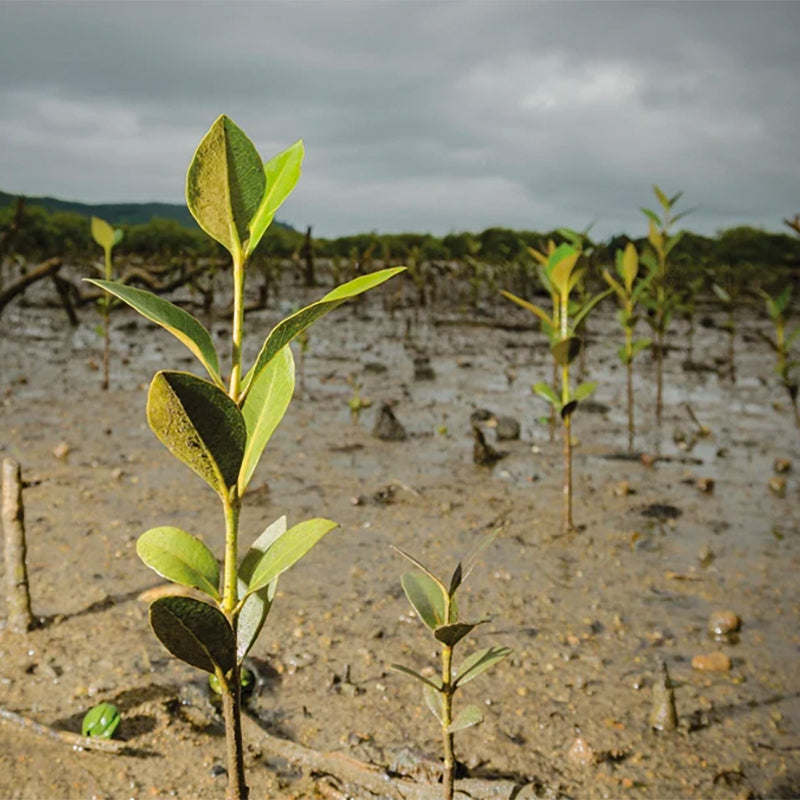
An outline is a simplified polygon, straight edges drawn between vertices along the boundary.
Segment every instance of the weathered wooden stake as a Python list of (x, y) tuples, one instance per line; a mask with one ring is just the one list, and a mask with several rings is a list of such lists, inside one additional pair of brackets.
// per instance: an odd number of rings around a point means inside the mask
[(6, 583), (7, 620), (6, 629), (16, 633), (26, 633), (35, 626), (31, 606), (26, 565), (26, 548), (24, 524), (24, 508), (22, 500), (22, 485), (20, 464), (11, 458), (4, 458), (2, 466), (2, 496), (1, 513), (4, 542), (4, 552)]

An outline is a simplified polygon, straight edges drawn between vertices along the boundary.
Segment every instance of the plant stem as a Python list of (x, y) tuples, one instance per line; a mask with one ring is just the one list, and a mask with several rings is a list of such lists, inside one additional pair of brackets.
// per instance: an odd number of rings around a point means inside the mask
[(451, 684), (452, 678), (452, 647), (442, 644), (442, 726), (444, 757), (442, 782), (443, 790), (442, 796), (444, 800), (452, 800), (454, 795), (454, 785), (455, 763), (453, 740), (455, 735), (447, 730), (452, 722), (452, 700), (453, 692)]
[(628, 416), (628, 451), (633, 453), (635, 431), (634, 416), (633, 372), (633, 365), (632, 360), (629, 355), (626, 365), (627, 373), (627, 394)]
[(246, 263), (242, 255), (237, 253), (234, 257), (233, 270), (233, 284), (234, 294), (233, 301), (231, 369), (229, 395), (234, 402), (238, 403), (241, 387), (241, 371), (244, 309), (244, 280)]
[[(571, 439), (571, 412), (563, 416), (563, 431), (564, 437), (563, 454), (564, 464), (563, 487), (563, 503), (562, 532), (567, 533), (573, 530), (572, 509), (572, 462)], [(561, 370), (562, 406), (566, 406), (569, 400), (569, 364), (564, 364)]]
[(226, 534), (225, 545), (223, 591), (223, 600), (222, 609), (233, 626), (232, 613), (238, 601), (237, 572), (238, 548), (238, 526), (241, 503), (236, 487), (232, 487), (229, 497), (223, 498)]
[(249, 790), (246, 784), (243, 757), (243, 747), (241, 721), (240, 692), (240, 669), (238, 663), (226, 679), (219, 681), (222, 689), (223, 713), (226, 731), (226, 744), (228, 783), (226, 795), (226, 800), (248, 800)]

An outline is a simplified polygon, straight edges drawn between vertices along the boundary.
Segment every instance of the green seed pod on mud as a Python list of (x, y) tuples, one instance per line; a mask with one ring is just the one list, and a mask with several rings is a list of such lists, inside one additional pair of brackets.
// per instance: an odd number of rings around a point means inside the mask
[(83, 719), (82, 726), (82, 735), (86, 737), (92, 737), (106, 739), (111, 739), (121, 721), (121, 716), (117, 707), (111, 703), (103, 702), (91, 708), (86, 714)]

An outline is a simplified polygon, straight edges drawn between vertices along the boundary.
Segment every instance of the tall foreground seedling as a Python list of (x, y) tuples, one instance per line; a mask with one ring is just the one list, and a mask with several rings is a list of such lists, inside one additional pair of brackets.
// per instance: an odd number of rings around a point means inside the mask
[[(123, 239), (123, 231), (119, 229), (114, 229), (103, 219), (96, 217), (91, 217), (91, 231), (94, 241), (104, 249), (104, 279), (109, 282), (112, 278), (112, 248)], [(106, 294), (101, 297), (98, 303), (102, 319), (101, 333), (104, 339), (103, 374), (102, 390), (107, 390), (109, 385), (110, 337), (110, 313), (112, 298)]]
[(582, 342), (575, 332), (583, 320), (600, 301), (610, 293), (612, 289), (588, 298), (579, 308), (571, 309), (570, 295), (582, 276), (582, 269), (579, 265), (581, 252), (570, 245), (564, 244), (551, 251), (540, 275), (553, 300), (553, 317), (537, 306), (506, 291), (501, 292), (504, 296), (535, 314), (542, 321), (544, 330), (550, 332), (551, 352), (561, 380), (552, 386), (543, 382), (534, 385), (534, 391), (550, 403), (562, 420), (564, 446), (563, 451), (564, 465), (562, 531), (568, 532), (574, 529), (572, 513), (572, 455), (571, 418), (580, 401), (586, 399), (596, 388), (596, 382), (585, 382), (572, 389), (570, 385), (570, 366), (580, 352)]
[(494, 533), (488, 536), (468, 558), (458, 563), (448, 586), (412, 556), (395, 547), (398, 552), (411, 562), (419, 571), (405, 573), (400, 581), (409, 602), (441, 647), (441, 664), (440, 677), (426, 677), (405, 666), (394, 664), (393, 668), (414, 678), (422, 683), (426, 705), (439, 722), (441, 728), (444, 754), (443, 773), (443, 800), (452, 800), (454, 795), (455, 761), (453, 737), (456, 732), (480, 723), (483, 718), (480, 709), (473, 705), (466, 706), (454, 713), (453, 698), (459, 688), (511, 654), (511, 649), (503, 646), (494, 646), (475, 652), (464, 660), (454, 673), (453, 650), (475, 627), (488, 620), (467, 622), (460, 619), (454, 596), (474, 567), (480, 554), (496, 538)]
[(401, 269), (384, 270), (347, 283), (280, 322), (267, 337), (253, 365), (245, 372), (242, 363), (245, 275), (249, 259), (280, 206), (293, 189), (300, 175), (303, 147), (301, 140), (264, 164), (250, 140), (228, 117), (218, 117), (197, 149), (186, 178), (187, 205), (201, 227), (231, 253), (234, 292), (230, 372), (226, 386), (211, 336), (199, 321), (180, 308), (151, 293), (108, 281), (92, 281), (164, 328), (188, 347), (208, 373), (208, 379), (177, 371), (159, 371), (151, 381), (147, 401), (148, 423), (158, 438), (180, 460), (211, 486), (221, 501), (225, 527), (225, 548), (222, 572), (212, 551), (194, 535), (174, 527), (155, 527), (140, 536), (136, 549), (143, 562), (170, 581), (200, 590), (207, 598), (203, 601), (183, 596), (167, 596), (150, 604), (150, 624), (162, 644), (179, 659), (214, 675), (221, 689), (227, 741), (228, 800), (242, 800), (248, 796), (243, 763), (239, 672), (262, 627), (275, 597), (277, 579), (337, 524), (324, 518), (307, 519), (287, 529), (285, 516), (268, 526), (239, 561), (239, 518), (243, 497), (267, 443), (285, 413), (294, 390), (294, 365), (289, 343), (316, 320), (346, 300), (385, 281)]
[(616, 251), (616, 269), (622, 283), (616, 280), (608, 270), (604, 270), (603, 277), (616, 293), (620, 306), (616, 318), (624, 331), (625, 341), (618, 351), (619, 360), (626, 366), (627, 380), (628, 444), (629, 451), (633, 450), (635, 432), (634, 415), (633, 360), (639, 352), (650, 345), (650, 339), (634, 339), (634, 330), (639, 318), (636, 312), (636, 305), (642, 294), (646, 290), (652, 275), (639, 279), (639, 260), (635, 246), (629, 242), (624, 250)]
[(652, 316), (647, 318), (655, 335), (653, 346), (656, 363), (657, 377), (656, 422), (660, 427), (663, 402), (663, 361), (666, 335), (677, 301), (677, 296), (670, 288), (667, 281), (669, 255), (682, 237), (682, 233), (671, 234), (672, 225), (692, 211), (687, 210), (674, 215), (674, 207), (683, 193), (679, 192), (670, 199), (658, 186), (653, 186), (654, 193), (662, 209), (662, 216), (648, 208), (641, 208), (642, 213), (647, 217), (649, 224), (648, 241), (652, 250), (643, 255), (641, 260), (655, 274), (651, 284), (652, 290), (646, 300), (652, 311)]

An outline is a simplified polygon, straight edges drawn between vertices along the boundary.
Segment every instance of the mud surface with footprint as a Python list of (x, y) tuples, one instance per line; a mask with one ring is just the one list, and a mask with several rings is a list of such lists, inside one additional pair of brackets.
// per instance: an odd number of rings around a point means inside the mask
[[(490, 530), (502, 530), (461, 592), (463, 614), (493, 620), (476, 631), (468, 646), (509, 645), (514, 656), (464, 689), (461, 701), (481, 704), (486, 721), (456, 737), (457, 756), (471, 776), (515, 780), (530, 797), (617, 798), (786, 798), (800, 795), (800, 436), (772, 370), (772, 355), (754, 333), (768, 324), (743, 313), (736, 345), (737, 382), (724, 378), (727, 334), (712, 325), (697, 328), (693, 368), (685, 369), (685, 330), (676, 322), (666, 363), (665, 410), (660, 435), (653, 426), (653, 366), (646, 355), (637, 360), (637, 457), (627, 457), (624, 373), (615, 356), (619, 337), (608, 300), (590, 323), (589, 375), (600, 387), (574, 417), (575, 533), (560, 536), (561, 446), (539, 419), (547, 410), (530, 385), (550, 377), (550, 356), (542, 336), (522, 313), (497, 303), (487, 315), (383, 310), (388, 291), (339, 308), (311, 329), (299, 394), (269, 446), (245, 502), (241, 529), (245, 545), (278, 517), (327, 516), (341, 525), (281, 580), (274, 610), (251, 656), (260, 681), (249, 711), (270, 734), (419, 775), (435, 771), (440, 741), (417, 684), (388, 669), (396, 661), (421, 670), (437, 663), (427, 633), (410, 612), (399, 585), (406, 565), (388, 545), (395, 544), (444, 574)], [(144, 402), (148, 380), (158, 368), (195, 369), (190, 355), (167, 334), (124, 309), (113, 314), (111, 390), (100, 391), (100, 346), (90, 308), (71, 329), (61, 311), (37, 304), (7, 308), (0, 319), (0, 454), (22, 464), (32, 604), (42, 626), (25, 637), (0, 632), (0, 706), (54, 727), (78, 732), (84, 711), (101, 700), (116, 703), (124, 717), (118, 733), (135, 752), (129, 756), (80, 751), (0, 722), (0, 798), (223, 798), (226, 784), (222, 730), (206, 702), (204, 675), (169, 657), (149, 630), (143, 594), (159, 581), (135, 556), (135, 538), (147, 528), (169, 524), (188, 530), (222, 552), (222, 519), (213, 492), (165, 450), (145, 425)], [(323, 797), (314, 776), (271, 754), (250, 728), (246, 758), (252, 799)], [(470, 416), (479, 408), (520, 420), (521, 438), (497, 442), (495, 427), (483, 425), (488, 444), (507, 453), (491, 467), (474, 465)], [(678, 729), (657, 734), (650, 724), (662, 682), (662, 660), (674, 685)], [(389, 401), (409, 437), (404, 441), (381, 441), (371, 434), (380, 403)], [(716, 642), (709, 635), (709, 617), (730, 610), (742, 620), (739, 633)], [(248, 315), (250, 359), (279, 312), (267, 310)], [(374, 404), (350, 420), (351, 374)], [(717, 651), (730, 658), (730, 670), (696, 669)], [(221, 353), (226, 353), (227, 322), (219, 317), (211, 326)], [(792, 465), (770, 489), (776, 458)], [(322, 294), (296, 290), (291, 299), (306, 303)], [(707, 436), (688, 415), (687, 401)]]

